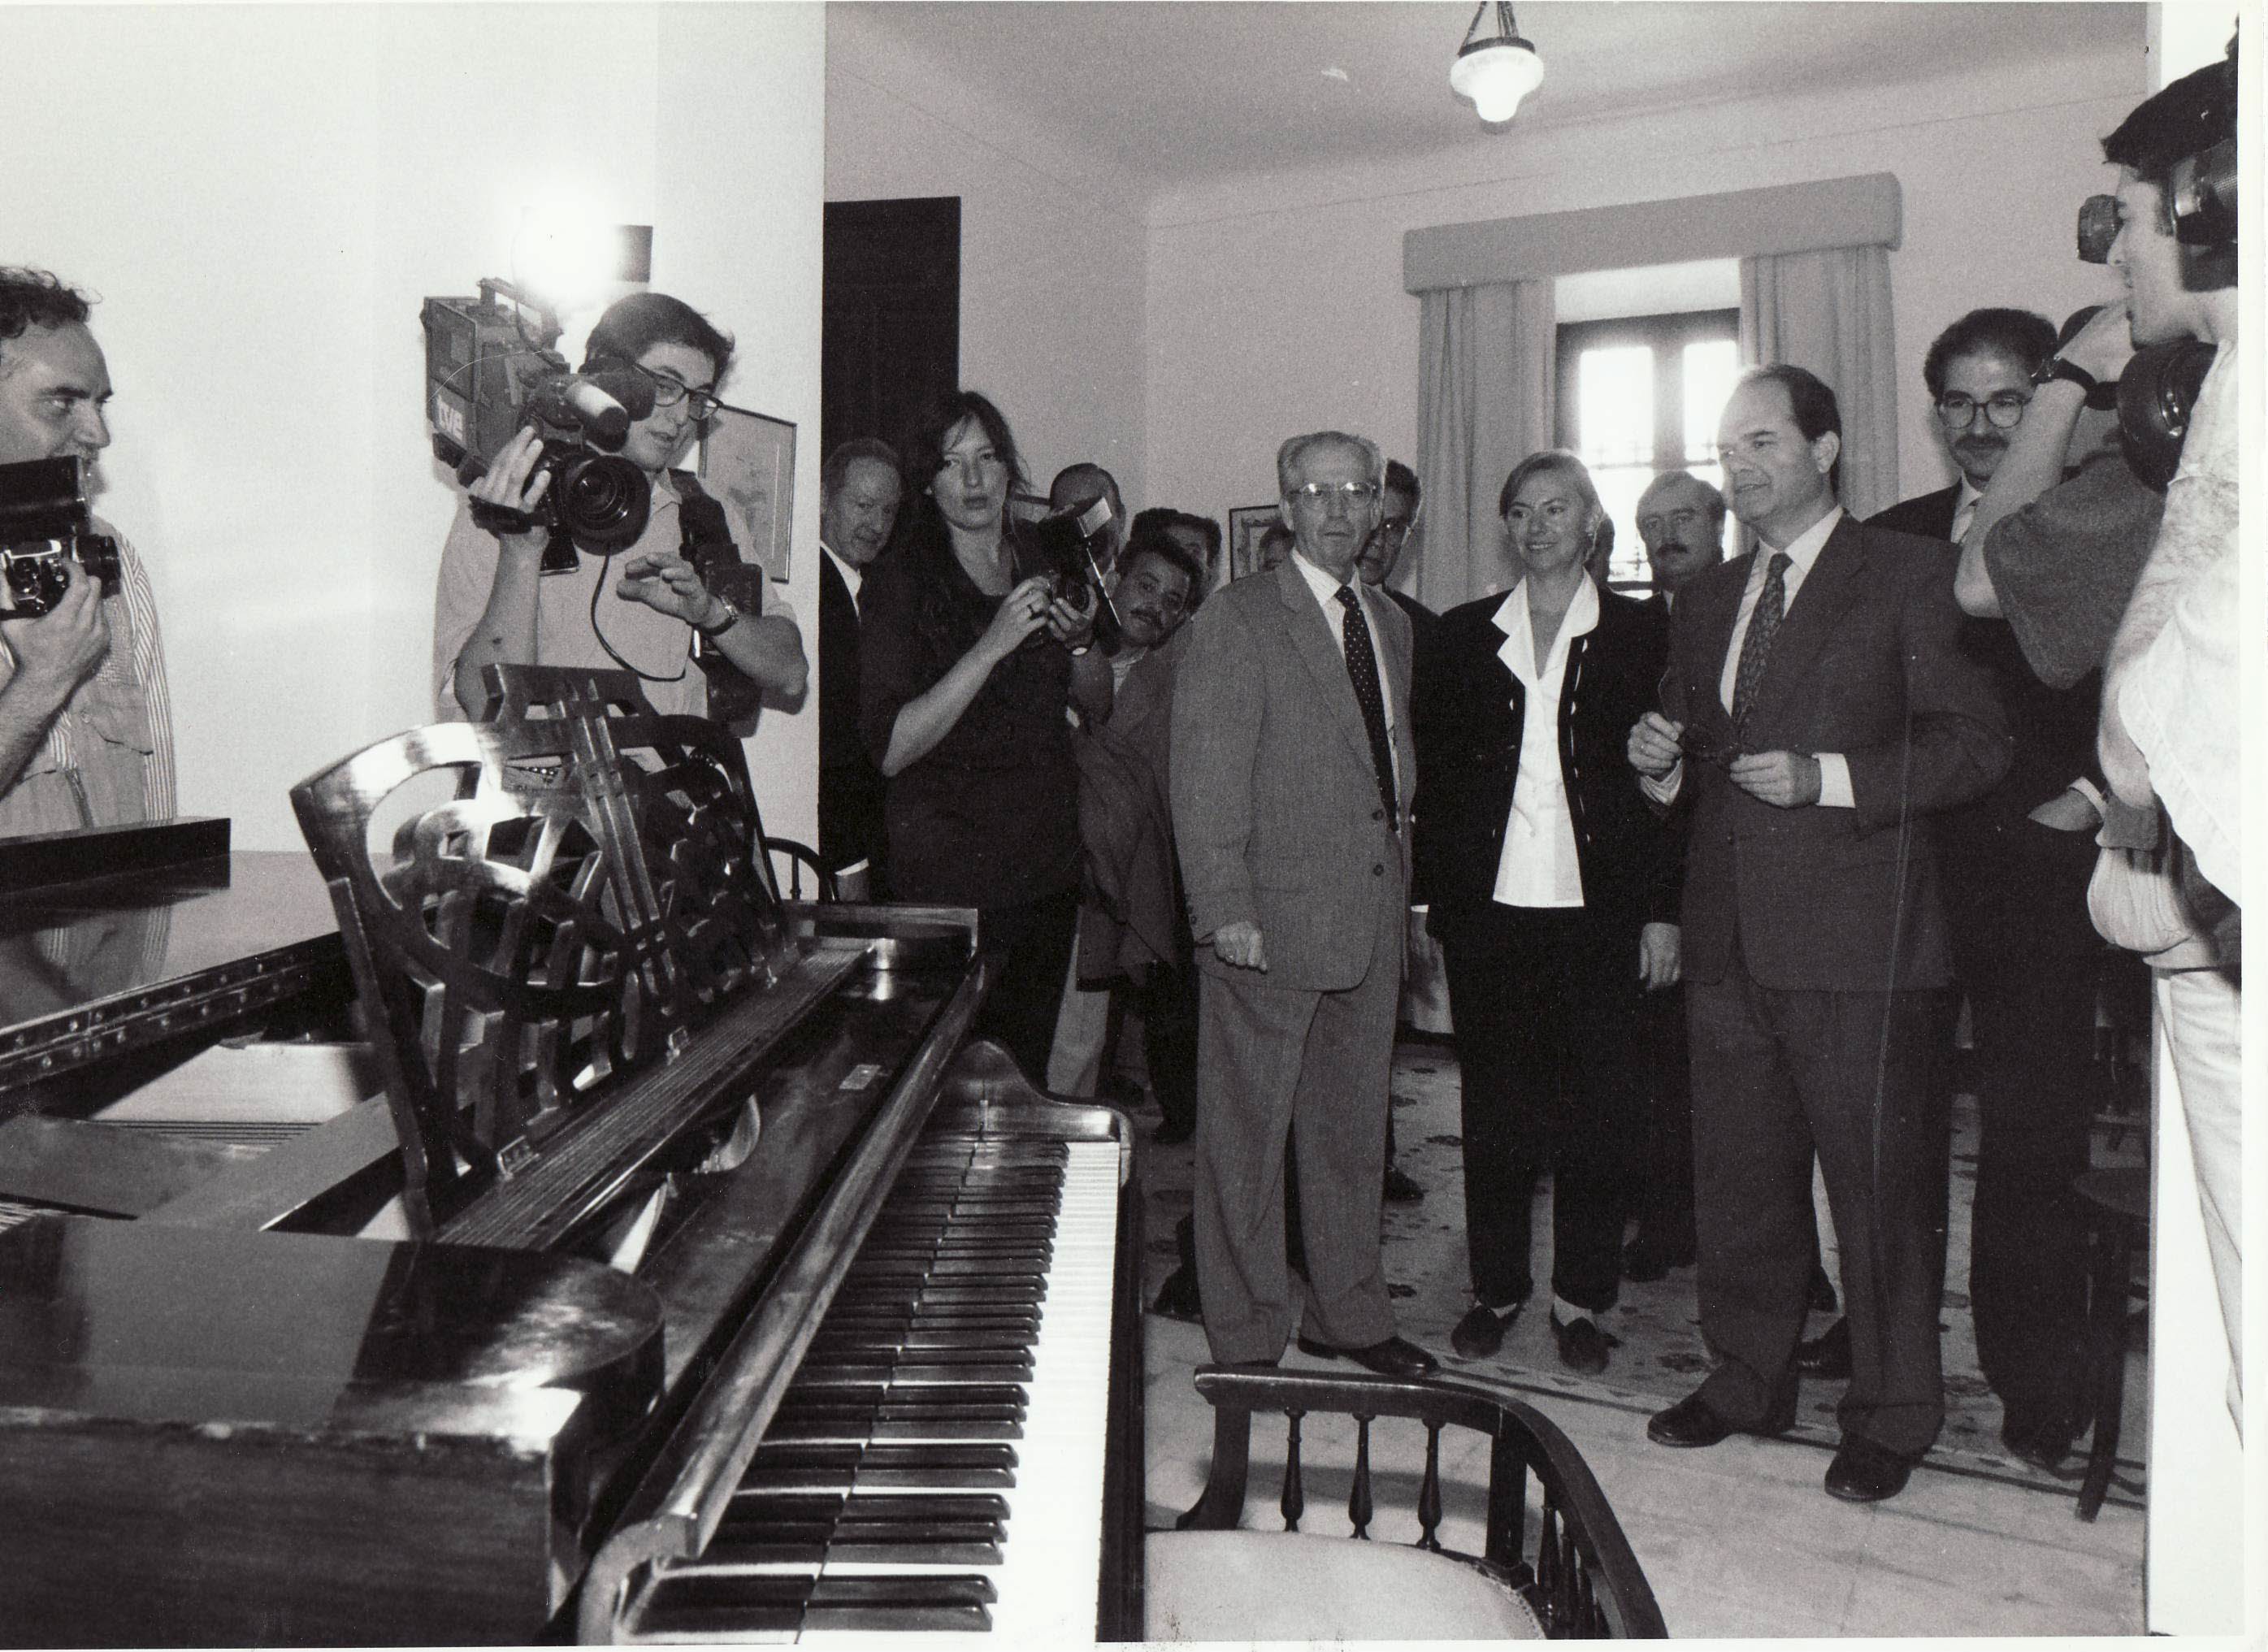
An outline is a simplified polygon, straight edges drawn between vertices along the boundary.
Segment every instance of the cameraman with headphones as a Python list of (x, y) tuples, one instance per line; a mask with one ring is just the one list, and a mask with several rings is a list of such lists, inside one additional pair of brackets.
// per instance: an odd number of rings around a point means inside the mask
[[(630, 364), (653, 387), (652, 410), (632, 424), (620, 451), (651, 483), (651, 513), (642, 534), (621, 557), (582, 553), (567, 573), (539, 572), (547, 536), (540, 526), (499, 535), (476, 524), (475, 514), (533, 511), (553, 480), (538, 468), (542, 441), (534, 427), (521, 430), (471, 485), (445, 546), (438, 587), (434, 653), (437, 702), (444, 717), (475, 716), (484, 709), (483, 667), (499, 662), (630, 669), (657, 711), (733, 719), (753, 704), (753, 690), (799, 696), (808, 675), (801, 636), (791, 618), (759, 613), (762, 577), (739, 581), (740, 602), (718, 588), (741, 563), (722, 511), (688, 472), (672, 469), (719, 404), (714, 392), (730, 361), (733, 343), (690, 306), (662, 293), (636, 293), (610, 305), (589, 336), (584, 366)], [(696, 635), (716, 664), (695, 660)]]
[[(2039, 371), (2036, 397), (1964, 539), (1955, 594), (1970, 614), (2006, 615), (2038, 675), (2104, 667), (2098, 749), (2110, 788), (2088, 906), (2100, 933), (2151, 964), (2156, 1011), (2171, 1048), (2231, 1357), (2232, 1412), (2241, 1390), (2239, 1168), (2242, 739), (2247, 725), (2239, 666), (2236, 210), (2236, 41), (2225, 59), (2174, 82), (2137, 107), (2102, 145), (2119, 174), (2116, 195), (2082, 208), (2080, 255), (2118, 269), (2128, 297), (2089, 319)], [(2059, 486), (2063, 446), (2083, 407), (2117, 404), (2128, 466), (2164, 486), (2162, 519), (2146, 537), (2121, 533), (2094, 556), (2106, 518), (2074, 546), (2030, 533), (2025, 519), (2083, 484), (2086, 476)], [(2117, 496), (2149, 498), (2144, 481), (2099, 468)]]

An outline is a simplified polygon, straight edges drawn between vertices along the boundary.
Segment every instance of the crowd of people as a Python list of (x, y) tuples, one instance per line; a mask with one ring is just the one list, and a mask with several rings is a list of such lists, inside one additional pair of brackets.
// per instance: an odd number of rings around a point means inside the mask
[[(1020, 507), (1032, 483), (1003, 410), (965, 387), (936, 400), (896, 446), (865, 437), (826, 455), (821, 513), (819, 854), (842, 895), (976, 907), (995, 978), (977, 1029), (1064, 1094), (1145, 1085), (1161, 1106), (1160, 1140), (1196, 1140), (1189, 1289), (1216, 1361), (1272, 1364), (1288, 1345), (1408, 1377), (1439, 1362), (1399, 1333), (1381, 1257), (1381, 1201), (1420, 1194), (1392, 1165), (1389, 1073), (1413, 913), (1444, 959), (1460, 1073), (1470, 1307), (1451, 1334), (1457, 1358), (1492, 1355), (1535, 1288), (1529, 1210), (1551, 1182), (1550, 1325), (1568, 1368), (1606, 1370), (1619, 1287), (1693, 1265), (1710, 1375), (1648, 1426), (1656, 1442), (1687, 1449), (1790, 1427), (1803, 1373), (1843, 1376), (1842, 1437), (1825, 1488), (1854, 1501), (1893, 1496), (1939, 1432), (1954, 1008), (1967, 1001), (1981, 1120), (1970, 1285), (1980, 1358), (2017, 1455), (2051, 1466), (2078, 1437), (2082, 1223), (2070, 1186), (2088, 1159), (2088, 1060), (2104, 938), (2146, 961), (2179, 1077), (2232, 1356), (2238, 1347), (2236, 494), (2234, 249), (2175, 223), (2171, 172), (2235, 130), (2234, 61), (2174, 83), (2112, 135), (2124, 298), (2062, 329), (2021, 309), (1978, 309), (1944, 330), (1923, 376), (1958, 483), (1859, 522), (1840, 503), (1843, 426), (1833, 390), (1800, 365), (1750, 368), (1719, 420), (1723, 490), (1683, 469), (1656, 476), (1635, 513), (1654, 579), (1644, 601), (1607, 585), (1612, 527), (1582, 460), (1550, 449), (1508, 466), (1492, 594), (1436, 616), (1390, 585), (1422, 514), (1419, 476), (1360, 434), (1294, 434), (1276, 456), (1280, 517), (1256, 573), (1224, 582), (1218, 524), (1164, 505), (1127, 517), (1115, 478), (1086, 461), (1053, 477), (1046, 510), (1108, 514), (1090, 538), (1099, 584), (1064, 578)], [(731, 339), (678, 299), (641, 293), (608, 309), (587, 353), (643, 374), (654, 394), (622, 448), (653, 491), (637, 542), (545, 574), (538, 512), (553, 478), (531, 433), (494, 455), (447, 535), (437, 594), (432, 688), (444, 716), (484, 715), (486, 667), (517, 660), (633, 670), (660, 710), (713, 715), (747, 692), (802, 693), (802, 635), (744, 581), (722, 513), (680, 465), (732, 361)], [(0, 834), (120, 823), (173, 812), (171, 741), (155, 611), (139, 562), (125, 543), (114, 592), (79, 577), (49, 614), (0, 620)], [(99, 454), (109, 379), (82, 299), (51, 276), (0, 271), (0, 463)], [(2139, 350), (2190, 338), (2216, 352), (2165, 476), (2082, 421)], [(1805, 1340), (1821, 1287), (1815, 1165), (1831, 1214), (1844, 1318)]]

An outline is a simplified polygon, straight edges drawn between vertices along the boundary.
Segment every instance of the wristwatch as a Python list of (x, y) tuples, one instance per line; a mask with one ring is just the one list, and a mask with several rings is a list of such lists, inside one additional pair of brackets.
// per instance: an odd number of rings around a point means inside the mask
[(2051, 356), (2031, 376), (2031, 381), (2036, 388), (2059, 380), (2073, 383), (2082, 390), (2088, 406), (2101, 411), (2116, 405), (2116, 383), (2107, 384), (2059, 355)]
[(711, 640), (718, 639), (733, 627), (743, 616), (742, 611), (727, 597), (718, 595), (714, 598), (721, 609), (724, 616), (718, 622), (705, 625), (696, 625), (694, 629), (703, 638)]

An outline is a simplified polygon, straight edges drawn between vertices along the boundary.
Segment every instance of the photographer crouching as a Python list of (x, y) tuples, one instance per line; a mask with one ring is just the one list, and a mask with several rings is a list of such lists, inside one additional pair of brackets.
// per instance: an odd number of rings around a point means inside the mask
[(167, 819), (174, 813), (173, 760), (164, 669), (151, 583), (129, 544), (85, 509), (87, 472), (111, 440), (104, 409), (112, 392), (106, 360), (88, 328), (89, 301), (47, 272), (0, 268), (0, 536), (7, 572), (0, 592), (0, 837)]
[(507, 441), (469, 487), (444, 549), (437, 599), (435, 647), (438, 707), (444, 717), (479, 716), (486, 708), (482, 671), (491, 663), (526, 663), (631, 670), (657, 711), (736, 719), (755, 697), (732, 679), (792, 699), (802, 693), (808, 672), (800, 633), (790, 618), (760, 613), (761, 576), (742, 581), (738, 600), (718, 588), (741, 564), (723, 513), (688, 472), (672, 468), (719, 406), (715, 392), (731, 358), (733, 343), (690, 306), (662, 293), (636, 293), (610, 305), (591, 333), (583, 369), (636, 390), (626, 403), (638, 411), (622, 442), (619, 455), (644, 475), (652, 496), (643, 525), (626, 545), (581, 535), (571, 568), (546, 572), (546, 500), (555, 486), (576, 490), (534, 424)]

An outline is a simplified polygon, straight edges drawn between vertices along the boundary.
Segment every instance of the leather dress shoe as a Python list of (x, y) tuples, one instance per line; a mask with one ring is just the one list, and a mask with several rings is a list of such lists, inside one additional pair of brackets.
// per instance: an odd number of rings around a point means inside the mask
[(1422, 1185), (1396, 1166), (1389, 1164), (1384, 1172), (1382, 1195), (1388, 1202), (1406, 1204), (1423, 1201), (1425, 1191)]
[(1852, 1375), (1852, 1357), (1847, 1319), (1838, 1318), (1818, 1338), (1800, 1342), (1793, 1361), (1798, 1371), (1831, 1380), (1845, 1380)]
[(1550, 1323), (1561, 1362), (1572, 1370), (1587, 1374), (1603, 1373), (1608, 1368), (1610, 1347), (1619, 1345), (1617, 1339), (1602, 1331), (1594, 1318), (1587, 1315), (1563, 1322), (1555, 1313)]
[(1824, 1488), (1830, 1494), (1848, 1502), (1876, 1502), (1894, 1496), (1906, 1486), (1912, 1464), (1907, 1458), (1862, 1436), (1846, 1434), (1824, 1475)]
[(1525, 1305), (1519, 1302), (1500, 1311), (1476, 1302), (1451, 1331), (1451, 1349), (1459, 1357), (1470, 1360), (1491, 1357), (1499, 1350), (1506, 1335)]
[(1416, 1378), (1432, 1375), (1439, 1363), (1430, 1353), (1396, 1335), (1362, 1348), (1341, 1348), (1321, 1343), (1301, 1333), (1296, 1343), (1300, 1351), (1316, 1357), (1349, 1359), (1377, 1374), (1395, 1377)]
[(2077, 1422), (2066, 1417), (2004, 1410), (2004, 1422), (2001, 1431), (2002, 1442), (2012, 1456), (2041, 1471), (2056, 1474), (2070, 1454), (2080, 1430)]
[(1771, 1418), (1760, 1427), (1744, 1428), (1726, 1419), (1715, 1411), (1698, 1390), (1685, 1399), (1650, 1418), (1646, 1430), (1648, 1438), (1655, 1443), (1681, 1449), (1712, 1447), (1735, 1433), (1748, 1433), (1768, 1438), (1786, 1432), (1793, 1424), (1793, 1408), (1792, 1403), (1783, 1413)]

